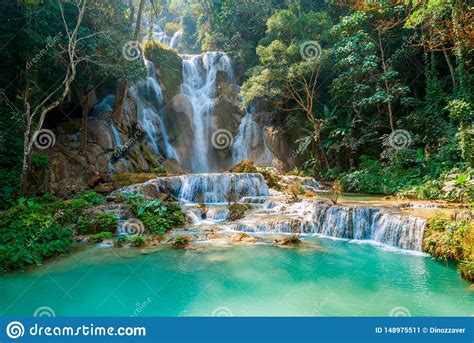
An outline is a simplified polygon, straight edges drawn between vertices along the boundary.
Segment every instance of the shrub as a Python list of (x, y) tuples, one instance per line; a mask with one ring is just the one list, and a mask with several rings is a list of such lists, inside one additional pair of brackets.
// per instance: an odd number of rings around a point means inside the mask
[(459, 268), (461, 275), (462, 278), (467, 280), (471, 282), (474, 282), (474, 261), (463, 261), (459, 264)]
[(181, 235), (177, 235), (170, 239), (171, 247), (175, 249), (184, 249), (188, 247), (190, 243), (190, 238), (187, 236)]
[(105, 211), (100, 211), (95, 213), (89, 213), (85, 214), (79, 218), (75, 227), (76, 231), (81, 234), (85, 234), (102, 232), (106, 231), (108, 232), (115, 233), (117, 229), (118, 223), (118, 219), (113, 213)]
[(145, 240), (143, 236), (141, 235), (132, 235), (130, 238), (130, 240), (131, 246), (135, 247), (139, 247), (145, 245)]
[(434, 180), (429, 180), (421, 184), (402, 191), (397, 194), (399, 197), (406, 198), (411, 198), (427, 200), (431, 200), (438, 199), (450, 201), (467, 202), (474, 200), (474, 183), (472, 175), (472, 169), (453, 169), (443, 174), (438, 178)]
[(107, 239), (111, 239), (112, 237), (112, 233), (108, 232), (101, 232), (90, 236), (90, 238), (91, 242), (96, 243), (100, 243)]
[(165, 167), (161, 165), (158, 166), (154, 167), (153, 166), (150, 170), (151, 173), (160, 174), (167, 174), (167, 171)]
[(230, 172), (235, 173), (256, 173), (259, 171), (258, 170), (253, 161), (249, 160), (244, 160), (230, 169)]
[(115, 246), (120, 248), (122, 247), (130, 241), (129, 237), (126, 235), (119, 235), (115, 243)]
[[(50, 195), (31, 199), (20, 198), (18, 203), (7, 211), (0, 213), (0, 263), (0, 267), (3, 271), (18, 269), (22, 269), (30, 265), (40, 265), (43, 260), (62, 254), (68, 251), (73, 242), (72, 237), (73, 233), (70, 227), (74, 218), (62, 218), (67, 204)], [(66, 223), (61, 226), (60, 221)]]
[(452, 217), (439, 213), (429, 220), (428, 226), (424, 233), (423, 247), (424, 251), (437, 258), (460, 262), (459, 267), (462, 276), (472, 281), (474, 260), (474, 222), (471, 211), (455, 213)]
[(128, 203), (131, 207), (132, 211), (137, 218), (141, 220), (146, 228), (152, 233), (163, 234), (169, 230), (182, 225), (186, 223), (186, 217), (178, 203), (166, 202), (159, 200), (155, 200), (147, 201), (143, 195), (137, 194), (130, 194), (127, 198)]

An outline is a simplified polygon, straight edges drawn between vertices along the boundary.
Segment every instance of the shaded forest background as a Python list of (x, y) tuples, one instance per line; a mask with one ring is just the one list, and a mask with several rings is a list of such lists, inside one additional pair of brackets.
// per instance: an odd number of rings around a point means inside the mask
[[(472, 199), (474, 79), (474, 48), (473, 5), (471, 1), (449, 0), (407, 1), (292, 1), (254, 0), (138, 1), (100, 0), (76, 1), (3, 1), (0, 22), (1, 48), (0, 99), (0, 187), (2, 207), (10, 206), (21, 191), (21, 174), (25, 161), (35, 169), (45, 168), (50, 162), (41, 152), (25, 148), (35, 130), (42, 127), (41, 114), (46, 110), (44, 122), (51, 127), (70, 118), (87, 117), (91, 109), (86, 98), (90, 89), (97, 89), (100, 96), (111, 90), (120, 93), (120, 88), (144, 76), (146, 71), (140, 60), (133, 64), (122, 58), (122, 43), (148, 34), (140, 26), (141, 18), (158, 18), (165, 31), (170, 34), (182, 29), (181, 51), (192, 53), (211, 50), (225, 51), (232, 57), (246, 103), (258, 105), (282, 120), (299, 162), (293, 173), (338, 181), (344, 191), (393, 194), (425, 199), (443, 199), (460, 201)], [(71, 37), (80, 16), (82, 20), (77, 31), (75, 50), (70, 55)], [(74, 75), (69, 85), (63, 82), (74, 64)], [(80, 105), (71, 108), (71, 97)]]

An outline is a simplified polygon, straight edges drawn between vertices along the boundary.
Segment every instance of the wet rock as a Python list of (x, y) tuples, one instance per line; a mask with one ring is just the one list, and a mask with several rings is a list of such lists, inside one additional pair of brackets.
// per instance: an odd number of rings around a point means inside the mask
[(242, 243), (254, 243), (258, 241), (257, 238), (249, 236), (248, 234), (244, 233), (240, 233), (232, 237), (232, 241), (237, 243), (241, 242)]

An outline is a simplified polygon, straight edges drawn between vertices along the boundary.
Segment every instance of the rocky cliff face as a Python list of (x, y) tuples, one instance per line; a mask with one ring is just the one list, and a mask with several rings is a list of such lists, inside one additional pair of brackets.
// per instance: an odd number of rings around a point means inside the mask
[[(35, 190), (62, 193), (78, 192), (98, 187), (105, 191), (110, 189), (108, 185), (115, 173), (139, 173), (151, 171), (163, 165), (169, 173), (192, 172), (196, 127), (193, 121), (193, 109), (189, 97), (183, 95), (183, 60), (175, 51), (152, 44), (144, 49), (147, 60), (153, 62), (151, 70), (159, 88), (160, 108), (156, 109), (160, 113), (161, 121), (155, 128), (157, 137), (156, 141), (150, 140), (150, 132), (144, 129), (144, 106), (155, 102), (150, 96), (158, 96), (150, 83), (150, 77), (137, 83), (130, 90), (125, 101), (123, 120), (116, 128), (112, 121), (111, 114), (114, 103), (114, 97), (110, 92), (98, 102), (95, 96), (90, 98), (90, 108), (86, 151), (81, 151), (82, 122), (80, 118), (75, 118), (71, 122), (60, 124), (51, 129), (56, 136), (56, 143), (53, 147), (38, 152), (47, 155), (50, 164), (45, 168), (36, 168), (37, 183), (33, 186)], [(224, 130), (228, 132), (235, 138), (239, 133), (239, 126), (246, 113), (241, 109), (240, 87), (234, 83), (232, 72), (225, 70), (216, 70), (214, 89), (212, 93), (213, 109), (210, 114), (210, 125), (213, 131)], [(291, 149), (283, 129), (279, 127), (270, 113), (263, 112), (254, 114), (262, 129), (262, 136), (272, 154), (271, 165), (282, 172), (292, 168), (287, 158)], [(209, 146), (208, 163), (217, 171), (228, 170), (234, 163), (232, 145), (223, 149), (217, 148), (208, 142), (200, 142)], [(171, 159), (164, 153), (167, 149), (163, 142), (162, 127), (166, 127), (167, 142), (172, 145), (178, 157)]]

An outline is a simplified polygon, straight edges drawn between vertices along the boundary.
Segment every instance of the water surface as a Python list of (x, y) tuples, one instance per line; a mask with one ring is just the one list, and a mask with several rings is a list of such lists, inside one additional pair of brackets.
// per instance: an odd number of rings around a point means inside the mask
[(161, 248), (153, 253), (141, 254), (138, 249), (90, 248), (72, 254), (30, 271), (0, 276), (0, 315), (32, 315), (38, 307), (48, 306), (59, 316), (207, 316), (211, 315), (258, 316), (385, 316), (392, 314), (419, 316), (465, 316), (474, 314), (474, 292), (469, 290), (469, 284), (460, 279), (454, 267), (449, 267), (428, 257), (398, 252), (371, 245), (323, 238), (312, 238), (302, 249), (280, 248), (269, 245), (256, 245), (221, 247), (203, 245), (204, 251), (184, 251)]

